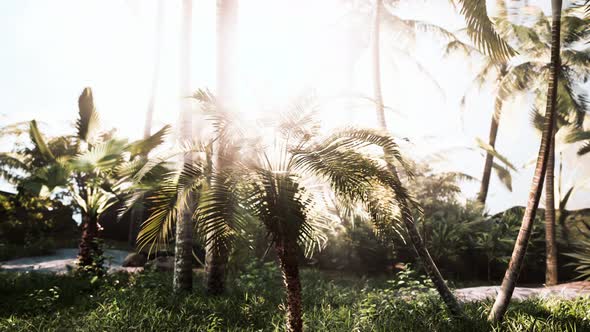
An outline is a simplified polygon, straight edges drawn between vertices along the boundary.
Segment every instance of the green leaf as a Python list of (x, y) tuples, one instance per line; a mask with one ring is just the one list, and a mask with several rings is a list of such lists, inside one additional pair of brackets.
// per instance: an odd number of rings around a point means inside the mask
[(76, 123), (77, 132), (77, 136), (81, 141), (88, 142), (92, 141), (98, 133), (99, 125), (99, 117), (94, 105), (93, 95), (90, 87), (86, 87), (78, 98), (79, 112), (79, 117)]
[(512, 169), (513, 171), (517, 171), (517, 170), (513, 165), (506, 157), (501, 154), (493, 147), (479, 138), (476, 138), (476, 142), (479, 147), (486, 152), (490, 154), (500, 161), (508, 168)]
[(460, 4), (461, 8), (460, 12), (465, 18), (467, 26), (467, 33), (476, 46), (483, 52), (499, 62), (506, 61), (516, 54), (514, 50), (496, 31), (492, 22), (489, 18), (487, 13), (486, 0), (450, 0)]
[(30, 127), (29, 132), (31, 140), (44, 159), (49, 162), (54, 161), (55, 157), (52, 152), (49, 148), (38, 128), (37, 123), (34, 119), (30, 123)]

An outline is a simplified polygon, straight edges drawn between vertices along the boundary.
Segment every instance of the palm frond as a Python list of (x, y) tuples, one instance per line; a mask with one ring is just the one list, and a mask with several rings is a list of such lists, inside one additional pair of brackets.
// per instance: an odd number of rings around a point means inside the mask
[(510, 172), (507, 168), (500, 165), (494, 162), (493, 161), (492, 167), (494, 170), (496, 174), (504, 186), (510, 191), (512, 191), (512, 178)]
[(578, 149), (577, 154), (580, 156), (586, 155), (586, 154), (590, 153), (590, 142), (586, 142), (583, 146)]
[(545, 123), (545, 119), (544, 115), (540, 113), (538, 109), (534, 107), (530, 110), (529, 114), (529, 118), (532, 125), (538, 132), (542, 132), (544, 128)]
[(572, 186), (566, 193), (559, 203), (559, 209), (560, 211), (564, 211), (566, 208), (568, 202), (575, 188), (575, 186)]
[(517, 170), (515, 166), (508, 160), (508, 158), (504, 156), (500, 153), (493, 147), (479, 138), (476, 138), (476, 142), (479, 148), (492, 155), (498, 160), (502, 162), (506, 167), (511, 169), (516, 172)]
[(17, 122), (0, 128), (0, 137), (9, 136), (19, 136), (28, 133), (30, 126), (30, 121), (23, 121), (21, 122)]
[(460, 4), (461, 8), (460, 12), (465, 18), (467, 26), (467, 33), (477, 47), (483, 52), (499, 62), (507, 60), (517, 53), (514, 50), (496, 31), (492, 22), (488, 17), (486, 4), (486, 0), (450, 0)]
[(99, 126), (99, 116), (95, 109), (92, 91), (92, 89), (88, 87), (83, 90), (78, 100), (79, 110), (79, 115), (78, 119), (76, 123), (77, 133), (78, 138), (83, 141), (87, 142), (91, 141), (98, 132)]
[[(168, 241), (173, 227), (177, 221), (178, 213), (187, 209), (192, 212), (195, 207), (188, 205), (196, 195), (203, 181), (203, 168), (201, 164), (197, 163), (185, 163), (180, 171), (171, 172), (167, 174), (157, 187), (149, 191), (145, 196), (145, 200), (150, 214), (147, 220), (141, 226), (137, 242), (140, 249), (149, 245), (151, 250), (160, 246)], [(125, 204), (128, 208), (134, 204), (133, 199), (138, 198), (132, 195)]]
[(166, 125), (158, 131), (152, 135), (144, 139), (138, 140), (131, 143), (126, 147), (126, 150), (131, 153), (131, 158), (142, 155), (146, 156), (154, 149), (159, 146), (164, 142), (166, 137), (170, 133), (171, 125)]
[(94, 145), (88, 150), (80, 154), (71, 162), (72, 166), (80, 171), (89, 173), (94, 172), (101, 173), (114, 171), (116, 166), (122, 161), (124, 149), (127, 140), (121, 140), (111, 139), (111, 140)]
[(29, 132), (30, 138), (36, 148), (44, 159), (45, 161), (50, 162), (56, 159), (52, 152), (49, 148), (43, 136), (39, 130), (37, 124), (36, 120), (31, 120), (30, 125)]
[(571, 128), (569, 133), (566, 137), (566, 142), (569, 143), (573, 143), (588, 140), (590, 140), (590, 130), (587, 131), (581, 130), (578, 128)]
[(149, 207), (149, 216), (141, 225), (137, 240), (138, 249), (140, 250), (149, 245), (149, 251), (151, 252), (153, 248), (158, 248), (163, 244), (167, 243), (172, 232), (172, 228), (176, 221), (179, 210), (177, 202), (179, 193), (178, 191), (177, 180), (172, 173), (169, 177), (163, 180), (158, 188), (150, 195), (146, 195), (145, 200)]

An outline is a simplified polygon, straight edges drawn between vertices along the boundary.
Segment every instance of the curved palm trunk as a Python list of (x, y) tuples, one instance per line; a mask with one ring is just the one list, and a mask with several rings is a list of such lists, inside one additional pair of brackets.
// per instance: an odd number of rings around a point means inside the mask
[[(488, 152), (486, 155), (480, 190), (477, 197), (477, 200), (484, 205), (487, 198), (491, 175), (494, 156)], [(499, 120), (494, 112), (492, 116), (490, 128), (489, 138), (489, 142), (488, 142), (491, 147), (495, 148), (495, 146), (499, 125)]]
[[(192, 255), (193, 233), (192, 209), (195, 205), (189, 201), (185, 207), (181, 207), (177, 218), (175, 238), (176, 242), (175, 247), (174, 275), (173, 280), (173, 288), (175, 292), (189, 291), (192, 290)], [(180, 62), (181, 82), (182, 95), (188, 95), (190, 92), (190, 73), (191, 71), (190, 60), (192, 20), (192, 0), (183, 0), (183, 12)], [(192, 139), (192, 119), (190, 110), (186, 104), (181, 103), (181, 137), (186, 140)], [(183, 163), (192, 163), (192, 156), (189, 154), (185, 154)]]
[(546, 171), (549, 154), (551, 138), (553, 130), (557, 92), (557, 83), (560, 66), (560, 60), (559, 56), (560, 48), (560, 28), (562, 0), (552, 0), (552, 18), (551, 63), (551, 71), (549, 76), (545, 122), (534, 175), (528, 200), (521, 226), (515, 245), (509, 265), (504, 277), (500, 290), (488, 318), (491, 321), (501, 321), (507, 309), (522, 267), (528, 244), (533, 227), (533, 223), (542, 191), (543, 183)]
[(551, 138), (549, 154), (547, 164), (545, 195), (546, 193), (545, 226), (546, 254), (546, 272), (545, 281), (546, 285), (556, 285), (558, 282), (557, 259), (557, 249), (555, 227), (556, 222), (554, 190), (554, 177), (555, 155), (555, 130)]
[[(233, 102), (233, 72), (235, 68), (233, 60), (234, 51), (233, 47), (237, 20), (237, 0), (217, 0), (217, 94), (219, 102), (226, 105)], [(206, 268), (206, 278), (207, 290), (209, 294), (215, 295), (223, 293), (225, 288), (225, 278), (229, 252), (225, 245), (221, 245), (211, 242), (206, 249), (206, 256), (205, 260)], [(219, 147), (223, 144), (217, 144), (215, 160), (217, 170), (224, 168)]]
[(287, 294), (287, 332), (298, 332), (302, 331), (303, 327), (302, 315), (303, 311), (302, 306), (302, 295), (297, 256), (297, 242), (286, 239), (275, 243), (275, 247), (279, 261)]
[(83, 229), (81, 240), (79, 247), (78, 264), (81, 267), (91, 267), (95, 264), (98, 272), (100, 270), (100, 266), (103, 263), (95, 260), (102, 255), (102, 250), (97, 242), (98, 232), (98, 221), (84, 213), (82, 217)]
[[(396, 192), (397, 200), (400, 205), (403, 223), (410, 237), (411, 242), (427, 273), (447, 307), (453, 316), (462, 316), (462, 311), (455, 297), (447, 285), (423, 242), (415, 223), (411, 209), (404, 195), (400, 192)], [(384, 111), (384, 106), (381, 87), (380, 64), (379, 29), (382, 6), (382, 0), (376, 0), (374, 22), (373, 49), (373, 75), (374, 99), (379, 127), (384, 130), (387, 130), (387, 126)], [(389, 169), (395, 178), (399, 177), (397, 171), (393, 165), (389, 165)]]
[[(405, 193), (400, 192), (401, 184), (392, 188), (400, 205), (402, 220), (410, 238), (412, 244), (428, 275), (449, 311), (455, 317), (462, 317), (463, 315), (461, 308), (454, 295), (447, 285), (426, 247), (420, 235), (415, 223), (413, 214)], [(397, 171), (393, 165), (388, 165), (390, 171), (394, 177), (399, 182)]]

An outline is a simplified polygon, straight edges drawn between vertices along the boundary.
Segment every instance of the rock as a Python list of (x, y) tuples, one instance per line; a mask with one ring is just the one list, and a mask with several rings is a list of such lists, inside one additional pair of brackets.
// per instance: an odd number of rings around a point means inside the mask
[(146, 264), (147, 260), (147, 256), (145, 254), (141, 253), (129, 253), (125, 258), (122, 264), (123, 267), (142, 267)]
[(146, 270), (147, 269), (163, 272), (164, 271), (173, 271), (174, 263), (174, 256), (159, 256), (154, 259), (147, 262), (145, 266)]

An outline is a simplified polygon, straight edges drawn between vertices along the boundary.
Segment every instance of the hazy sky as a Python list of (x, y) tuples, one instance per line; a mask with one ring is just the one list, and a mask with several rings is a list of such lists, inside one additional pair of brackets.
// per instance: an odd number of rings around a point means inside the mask
[[(93, 87), (97, 107), (105, 127), (116, 127), (122, 135), (138, 139), (142, 134), (152, 76), (157, 2), (153, 0), (68, 0), (6, 0), (0, 2), (0, 39), (3, 43), (0, 61), (0, 125), (36, 118), (43, 122), (44, 131), (51, 134), (60, 134), (70, 130), (77, 112), (77, 97), (85, 86)], [(239, 57), (238, 90), (243, 113), (258, 115), (275, 111), (278, 106), (306, 91), (314, 91), (322, 102), (321, 117), (327, 129), (350, 123), (361, 126), (373, 126), (376, 120), (370, 102), (362, 101), (352, 110), (331, 98), (349, 88), (361, 95), (370, 96), (372, 90), (368, 46), (370, 27), (367, 16), (347, 17), (339, 1), (242, 0), (239, 15)], [(481, 152), (457, 148), (474, 145), (475, 136), (487, 140), (493, 100), (490, 87), (471, 94), (461, 122), (459, 100), (470, 84), (479, 63), (459, 56), (442, 58), (442, 42), (433, 38), (421, 37), (403, 54), (392, 49), (404, 45), (402, 36), (385, 35), (382, 78), (385, 102), (392, 109), (387, 118), (393, 134), (410, 138), (409, 155), (416, 158), (442, 151), (447, 161), (433, 165), (436, 169), (461, 171), (480, 178), (483, 161)], [(178, 83), (178, 55), (181, 0), (165, 0), (164, 31), (154, 127), (176, 122), (179, 106)], [(194, 88), (215, 88), (215, 0), (194, 0), (192, 78)], [(496, 147), (518, 166), (529, 163), (536, 156), (540, 138), (530, 126), (528, 100), (522, 98), (507, 104)], [(532, 166), (513, 174), (513, 192), (507, 192), (493, 176), (488, 201), (490, 210), (494, 212), (511, 206), (525, 205), (532, 175)], [(588, 207), (589, 188), (583, 188), (582, 178), (589, 175), (588, 159), (574, 158), (575, 148), (564, 149), (564, 189), (577, 182), (579, 190), (574, 193), (569, 208)], [(462, 21), (445, 0), (417, 2), (421, 18), (432, 20), (452, 30), (462, 29)], [(464, 184), (465, 195), (473, 197), (479, 184)], [(2, 150), (10, 149), (5, 142)]]

